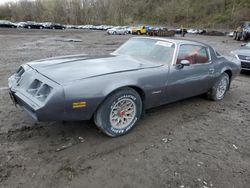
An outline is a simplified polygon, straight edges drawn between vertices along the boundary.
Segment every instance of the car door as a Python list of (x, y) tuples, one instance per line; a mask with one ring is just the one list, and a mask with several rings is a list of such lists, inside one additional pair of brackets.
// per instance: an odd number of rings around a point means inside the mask
[[(200, 45), (188, 44), (184, 44), (179, 46), (178, 54), (176, 55), (176, 59), (174, 64), (170, 66), (168, 81), (165, 93), (166, 98), (166, 102), (171, 102), (200, 94), (205, 93), (211, 88), (213, 82), (214, 72), (214, 66), (211, 60), (210, 52), (208, 47)], [(190, 63), (183, 65), (183, 59)]]

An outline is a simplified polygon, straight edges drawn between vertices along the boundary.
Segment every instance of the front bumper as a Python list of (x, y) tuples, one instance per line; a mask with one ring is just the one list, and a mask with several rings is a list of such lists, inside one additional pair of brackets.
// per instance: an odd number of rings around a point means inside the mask
[[(35, 70), (31, 68), (26, 66), (21, 68), (13, 75), (9, 79), (9, 93), (10, 97), (14, 104), (22, 109), (29, 115), (34, 119), (38, 121), (43, 121), (60, 120), (63, 116), (65, 104), (64, 103), (65, 99), (64, 98), (64, 91), (62, 86), (47, 78), (39, 73)], [(39, 83), (36, 88), (34, 85), (35, 81)], [(49, 87), (51, 89), (45, 92), (44, 89)]]
[(39, 121), (39, 116), (38, 109), (39, 111), (39, 106), (38, 106), (31, 101), (29, 101), (26, 97), (22, 96), (19, 95), (21, 94), (16, 94), (16, 93), (10, 90), (9, 93), (11, 99), (14, 105), (19, 107), (24, 110), (27, 114), (31, 116), (34, 120)]
[(250, 61), (242, 61), (241, 59), (241, 69), (244, 70), (250, 70)]
[[(71, 97), (79, 92), (73, 92), (79, 90), (80, 86), (72, 90), (71, 88), (66, 88), (67, 92), (65, 91), (65, 87), (55, 82), (44, 76), (35, 70), (28, 67), (25, 67), (19, 71), (9, 78), (9, 95), (15, 106), (19, 107), (24, 110), (27, 114), (37, 121), (44, 121), (83, 120), (89, 120), (92, 116), (96, 108), (97, 104), (95, 99), (84, 99), (80, 96)], [(39, 90), (41, 91), (44, 85), (50, 86), (51, 90), (46, 97), (41, 100), (37, 94), (40, 94)], [(83, 108), (73, 108), (73, 104), (80, 101), (87, 101), (88, 105)], [(36, 91), (34, 86), (34, 82), (39, 83)]]

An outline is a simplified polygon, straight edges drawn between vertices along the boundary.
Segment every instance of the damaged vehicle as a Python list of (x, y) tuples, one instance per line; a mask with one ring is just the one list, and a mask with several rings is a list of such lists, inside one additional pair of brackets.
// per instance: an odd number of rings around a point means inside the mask
[(206, 93), (209, 99), (217, 101), (222, 100), (229, 89), (232, 81), (240, 72), (240, 63), (236, 58), (226, 59), (219, 54), (210, 46), (199, 42), (177, 39), (173, 39), (142, 37), (136, 37), (130, 39), (114, 52), (108, 55), (102, 56), (77, 55), (52, 58), (30, 62), (19, 67), (17, 71), (8, 80), (10, 91), (10, 95), (15, 105), (19, 106), (36, 120), (40, 121), (85, 120), (93, 119), (97, 127), (108, 136), (115, 137), (128, 133), (138, 121), (145, 110), (150, 108)]

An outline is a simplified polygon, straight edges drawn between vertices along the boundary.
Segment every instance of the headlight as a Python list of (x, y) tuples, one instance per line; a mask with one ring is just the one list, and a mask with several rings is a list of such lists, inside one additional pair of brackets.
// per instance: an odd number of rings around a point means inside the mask
[(42, 101), (46, 101), (45, 100), (51, 92), (52, 91), (52, 87), (51, 87), (46, 84), (42, 85), (42, 86), (38, 91), (35, 96), (38, 100)]

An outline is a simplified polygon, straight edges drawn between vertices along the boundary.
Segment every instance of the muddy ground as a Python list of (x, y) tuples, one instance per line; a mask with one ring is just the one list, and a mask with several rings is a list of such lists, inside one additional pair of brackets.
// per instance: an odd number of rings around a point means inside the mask
[[(105, 54), (114, 50), (131, 36), (109, 36), (102, 32), (75, 31), (17, 30), (0, 29), (0, 187), (23, 187), (27, 188), (54, 187), (120, 187), (125, 188), (144, 187), (167, 187), (204, 188), (208, 187), (225, 188), (246, 188), (250, 186), (250, 74), (242, 74), (233, 82), (232, 87), (222, 102), (212, 102), (200, 96), (164, 106), (147, 111), (146, 115), (128, 135), (113, 139), (105, 136), (97, 130), (92, 121), (82, 122), (60, 122), (38, 123), (13, 106), (6, 89), (7, 85), (7, 79), (21, 64), (32, 60), (59, 55), (86, 53), (91, 54)], [(226, 37), (192, 36), (188, 35), (186, 37), (211, 44), (223, 54), (227, 54), (240, 46), (240, 43)], [(81, 39), (83, 42), (65, 42), (63, 39)]]

